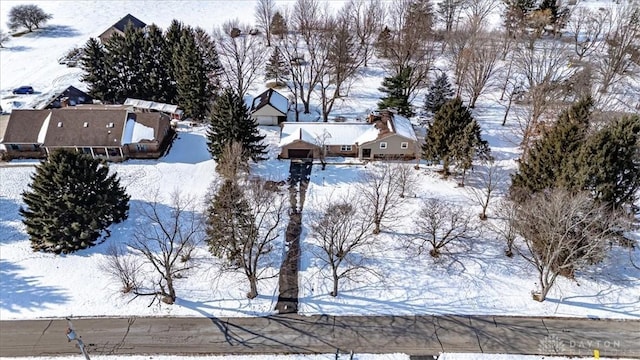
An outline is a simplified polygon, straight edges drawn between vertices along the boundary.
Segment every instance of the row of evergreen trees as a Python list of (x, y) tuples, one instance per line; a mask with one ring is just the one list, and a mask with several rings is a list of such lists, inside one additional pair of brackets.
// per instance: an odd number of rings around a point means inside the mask
[(640, 116), (627, 116), (599, 121), (594, 120), (592, 108), (593, 104), (591, 98), (584, 98), (560, 114), (556, 122), (546, 130), (520, 162), (518, 171), (512, 178), (511, 195), (518, 201), (531, 194), (549, 189), (563, 189), (573, 193), (583, 191), (591, 193), (595, 200), (608, 205), (615, 210), (627, 205), (633, 206), (636, 192), (640, 187)]
[(184, 110), (186, 115), (195, 119), (202, 119), (206, 116), (209, 104), (218, 90), (221, 66), (213, 39), (201, 28), (192, 28), (174, 20), (165, 33), (155, 25), (148, 26), (145, 31), (128, 26), (123, 35), (115, 33), (104, 45), (94, 38), (89, 39), (84, 47), (81, 66), (85, 73), (81, 79), (88, 84), (90, 94), (96, 98), (109, 103), (122, 103), (127, 97), (143, 99), (166, 103), (178, 103)]

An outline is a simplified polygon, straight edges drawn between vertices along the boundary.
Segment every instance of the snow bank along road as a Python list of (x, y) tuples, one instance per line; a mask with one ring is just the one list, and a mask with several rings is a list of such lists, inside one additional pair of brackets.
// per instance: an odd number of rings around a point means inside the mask
[[(262, 317), (227, 318), (167, 317), (145, 318), (98, 318), (72, 319), (76, 333), (81, 336), (90, 354), (178, 354), (183, 355), (214, 354), (325, 353), (332, 353), (337, 349), (359, 353), (403, 353), (411, 355), (432, 354), (444, 352), (535, 354), (577, 356), (590, 356), (596, 348), (603, 357), (640, 357), (640, 320), (604, 320), (571, 318), (474, 316), (308, 316), (288, 314)], [(0, 321), (0, 357), (79, 354), (74, 343), (68, 343), (66, 337), (67, 322), (63, 319)]]

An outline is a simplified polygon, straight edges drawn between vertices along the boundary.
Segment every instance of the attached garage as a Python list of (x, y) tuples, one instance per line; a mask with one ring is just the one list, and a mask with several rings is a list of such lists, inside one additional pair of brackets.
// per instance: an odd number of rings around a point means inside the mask
[(291, 158), (313, 158), (313, 150), (311, 149), (288, 149), (288, 157)]

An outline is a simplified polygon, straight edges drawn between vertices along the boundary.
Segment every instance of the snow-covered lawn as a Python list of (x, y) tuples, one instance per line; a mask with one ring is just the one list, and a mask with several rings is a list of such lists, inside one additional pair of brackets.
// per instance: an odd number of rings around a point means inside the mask
[[(308, 224), (309, 217), (327, 196), (350, 191), (365, 166), (344, 164), (342, 159), (333, 159), (324, 172), (314, 166), (303, 215), (302, 254), (300, 278), (300, 312), (307, 314), (476, 314), (601, 317), (640, 319), (640, 270), (631, 265), (631, 260), (640, 265), (640, 251), (614, 247), (605, 262), (577, 274), (577, 282), (561, 278), (544, 303), (532, 301), (530, 291), (536, 288), (535, 270), (519, 257), (504, 257), (504, 244), (486, 227), (473, 240), (455, 247), (437, 261), (427, 255), (417, 256), (402, 245), (412, 233), (415, 215), (426, 198), (438, 198), (458, 203), (474, 214), (479, 208), (470, 200), (466, 189), (457, 187), (455, 180), (442, 180), (432, 168), (422, 164), (417, 172), (420, 180), (402, 206), (403, 215), (391, 229), (378, 235), (367, 265), (375, 272), (363, 273), (357, 280), (341, 282), (339, 297), (329, 297), (330, 283), (319, 263), (312, 255)], [(132, 161), (110, 165), (119, 175), (132, 199), (130, 219), (112, 227), (112, 235), (106, 242), (75, 254), (59, 256), (32, 252), (18, 212), (22, 205), (21, 194), (29, 185), (33, 162), (13, 162), (0, 168), (0, 320), (74, 316), (254, 316), (272, 313), (277, 297), (277, 278), (259, 282), (259, 297), (252, 300), (246, 299), (247, 286), (242, 274), (220, 273), (204, 247), (196, 255), (197, 267), (177, 284), (178, 300), (174, 305), (149, 305), (149, 298), (134, 298), (119, 291), (120, 286), (100, 269), (110, 243), (122, 243), (131, 237), (139, 212), (138, 207), (148, 201), (157, 189), (168, 200), (169, 193), (178, 189), (200, 200), (201, 210), (212, 182), (216, 179), (215, 164), (206, 150), (205, 128), (183, 126), (179, 130), (179, 137), (166, 157), (158, 160)], [(53, 15), (48, 31), (12, 38), (0, 52), (0, 97), (3, 105), (31, 107), (68, 85), (84, 88), (79, 80), (80, 70), (59, 65), (56, 59), (72, 46), (82, 46), (90, 36), (96, 36), (127, 13), (165, 28), (173, 18), (208, 29), (224, 20), (236, 17), (252, 21), (253, 1), (104, 1), (74, 1), (31, 1)], [(512, 125), (500, 126), (504, 109), (490, 94), (481, 98), (474, 111), (501, 167), (506, 171), (515, 170), (518, 151), (514, 141)], [(376, 105), (383, 73), (373, 68), (351, 90), (352, 97), (336, 105), (335, 115), (362, 116)], [(264, 127), (271, 145), (269, 160), (252, 166), (252, 174), (275, 180), (287, 179), (289, 162), (277, 160), (278, 127)], [(33, 85), (39, 93), (35, 95), (10, 96), (11, 89), (20, 85)], [(0, 5), (0, 22), (5, 23), (8, 10), (19, 2), (1, 0)]]

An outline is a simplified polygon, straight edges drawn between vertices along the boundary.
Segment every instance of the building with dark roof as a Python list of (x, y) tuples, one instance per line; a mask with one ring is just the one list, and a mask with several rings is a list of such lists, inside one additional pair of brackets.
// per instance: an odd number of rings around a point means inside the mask
[(143, 22), (130, 14), (128, 14), (98, 36), (100, 40), (103, 44), (115, 33), (119, 33), (120, 35), (124, 35), (124, 31), (129, 24), (135, 29), (141, 29), (146, 27), (146, 23)]
[(286, 121), (289, 104), (287, 98), (273, 89), (268, 89), (253, 99), (251, 109), (251, 116), (258, 125), (277, 125), (282, 122)]

